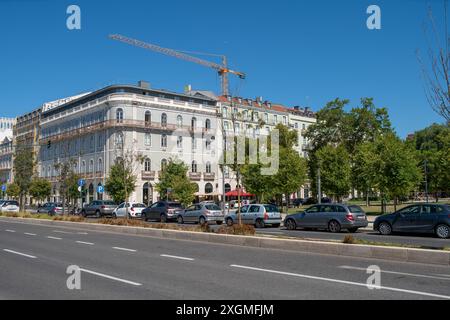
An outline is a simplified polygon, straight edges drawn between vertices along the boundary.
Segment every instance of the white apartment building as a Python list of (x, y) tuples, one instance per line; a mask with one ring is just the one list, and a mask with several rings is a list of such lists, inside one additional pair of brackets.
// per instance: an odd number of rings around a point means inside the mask
[(13, 156), (13, 129), (16, 122), (16, 118), (0, 118), (0, 184), (7, 184), (12, 182)]
[(218, 177), (218, 166), (216, 162), (216, 141), (215, 137), (217, 126), (216, 101), (209, 98), (150, 89), (148, 83), (140, 82), (138, 86), (110, 86), (42, 112), (40, 123), (41, 130), (38, 169), (41, 177), (49, 179), (54, 186), (52, 200), (56, 201), (60, 200), (55, 164), (71, 158), (74, 162), (74, 170), (86, 181), (87, 195), (83, 202), (101, 199), (106, 196), (97, 192), (97, 188), (104, 185), (109, 173), (109, 169), (124, 152), (145, 157), (144, 163), (137, 163), (134, 169), (137, 174), (137, 186), (129, 200), (147, 203), (156, 202), (159, 196), (154, 188), (159, 179), (160, 172), (170, 159), (180, 159), (191, 167), (189, 176), (198, 186), (198, 198), (213, 197), (221, 193)]

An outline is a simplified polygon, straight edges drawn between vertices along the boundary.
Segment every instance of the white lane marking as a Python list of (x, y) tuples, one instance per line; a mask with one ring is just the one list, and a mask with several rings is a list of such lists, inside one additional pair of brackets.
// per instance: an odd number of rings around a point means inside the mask
[[(450, 281), (450, 278), (439, 277), (435, 276), (418, 274), (406, 273), (392, 271), (388, 271), (380, 269), (382, 273), (391, 274), (402, 275), (414, 277), (418, 277), (434, 279), (442, 280), (446, 280)], [(349, 266), (341, 266), (337, 268), (352, 270), (367, 271), (367, 269), (366, 268), (362, 268)]]
[[(367, 288), (367, 284), (365, 283), (354, 282), (328, 278), (313, 276), (294, 273), (272, 270), (245, 266), (237, 265), (231, 265), (231, 267), (245, 269), (255, 271), (270, 273), (290, 276), (309, 279), (316, 280), (331, 282), (343, 284), (363, 287)], [(431, 293), (416, 291), (397, 288), (391, 287), (380, 286), (380, 289), (383, 290), (398, 292), (406, 293), (444, 299), (450, 300), (450, 296), (442, 295)]]
[(94, 275), (112, 280), (136, 286), (141, 286), (142, 284), (135, 282), (130, 281), (128, 280), (122, 279), (104, 274), (81, 268), (80, 267), (80, 271), (88, 273)]
[(88, 235), (88, 233), (86, 232), (77, 232), (77, 234), (84, 235)]
[(27, 233), (27, 232), (23, 234), (31, 236), (36, 236), (36, 234), (31, 233)]
[(137, 250), (125, 248), (117, 247), (113, 247), (113, 249), (118, 250), (132, 252), (136, 252)]
[(54, 233), (69, 234), (74, 234), (72, 232), (62, 231), (57, 230), (53, 230)]
[(8, 229), (4, 231), (6, 231), (7, 232), (14, 233), (17, 231)]
[(62, 240), (62, 238), (55, 237), (49, 236), (46, 237), (49, 239), (58, 240)]
[(450, 278), (450, 275), (446, 274), (435, 274), (438, 276), (446, 277)]
[(26, 254), (11, 250), (7, 249), (2, 249), (6, 252), (12, 253), (18, 255), (34, 259), (36, 259), (36, 257), (31, 255)]
[(190, 258), (177, 256), (162, 254), (159, 256), (163, 257), (177, 259), (190, 261), (194, 261), (196, 259)]
[(95, 244), (90, 242), (76, 241), (76, 243), (81, 244), (89, 245), (93, 245)]

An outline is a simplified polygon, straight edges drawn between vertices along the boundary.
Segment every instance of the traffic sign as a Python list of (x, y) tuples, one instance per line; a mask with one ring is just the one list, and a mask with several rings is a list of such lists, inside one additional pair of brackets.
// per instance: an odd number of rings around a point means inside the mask
[(1, 188), (2, 192), (6, 192), (7, 188), (7, 187), (4, 183)]
[(100, 185), (97, 187), (97, 193), (104, 193), (104, 186)]
[(78, 186), (82, 187), (83, 186), (85, 185), (85, 180), (83, 179), (79, 179), (78, 182)]

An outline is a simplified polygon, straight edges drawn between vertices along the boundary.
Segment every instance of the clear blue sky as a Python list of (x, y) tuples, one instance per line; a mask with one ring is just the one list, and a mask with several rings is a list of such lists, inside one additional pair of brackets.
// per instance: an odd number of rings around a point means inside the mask
[[(422, 26), (426, 20), (427, 0), (368, 1), (362, 0), (329, 1), (317, 0), (226, 0), (174, 0), (156, 1), (120, 0), (114, 1), (0, 0), (0, 98), (1, 116), (15, 116), (31, 110), (44, 102), (100, 88), (113, 83), (133, 84), (142, 79), (150, 82), (153, 87), (182, 92), (185, 84), (192, 84), (194, 88), (219, 91), (220, 83), (216, 74), (208, 68), (109, 40), (107, 34), (118, 33), (171, 48), (225, 54), (229, 57), (232, 67), (247, 73), (249, 77), (243, 82), (232, 80), (232, 93), (247, 97), (262, 96), (268, 100), (289, 105), (308, 105), (317, 110), (336, 97), (347, 98), (356, 106), (360, 97), (374, 97), (376, 105), (388, 107), (393, 124), (400, 136), (404, 137), (409, 133), (442, 120), (427, 106), (415, 50), (427, 48)], [(382, 30), (372, 32), (366, 28), (366, 8), (371, 4), (380, 5), (382, 12)], [(71, 3), (81, 6), (82, 31), (69, 31), (66, 27), (66, 9)], [(442, 0), (431, 1), (436, 14), (442, 13)]]

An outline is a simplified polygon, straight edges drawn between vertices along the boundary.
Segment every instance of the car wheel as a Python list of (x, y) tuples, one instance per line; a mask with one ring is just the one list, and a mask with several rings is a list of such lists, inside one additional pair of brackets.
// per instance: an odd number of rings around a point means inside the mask
[(166, 223), (167, 221), (167, 216), (164, 214), (163, 213), (160, 217), (161, 224), (162, 223)]
[(231, 227), (231, 225), (232, 227), (234, 223), (232, 219), (231, 218), (227, 218), (226, 221), (227, 226)]
[(112, 216), (113, 219), (117, 219), (117, 217), (116, 213), (113, 213)]
[(297, 227), (295, 221), (292, 219), (288, 219), (286, 222), (286, 228), (289, 230), (296, 230)]
[(101, 214), (99, 210), (97, 210), (95, 214), (96, 219), (97, 218), (101, 218)]
[(255, 227), (258, 228), (264, 228), (265, 226), (265, 224), (263, 220), (261, 219), (257, 219), (255, 223)]
[(205, 225), (206, 224), (206, 220), (203, 216), (199, 218), (199, 224), (201, 225)]
[(392, 232), (392, 228), (390, 224), (386, 222), (381, 222), (378, 227), (378, 230), (381, 235), (390, 235)]
[(222, 225), (223, 223), (223, 221), (216, 221), (217, 226), (218, 225)]
[(442, 239), (446, 239), (449, 238), (450, 234), (450, 228), (449, 226), (444, 224), (441, 224), (437, 226), (435, 230), (436, 236)]
[(178, 224), (184, 224), (184, 221), (182, 216), (178, 216), (177, 220)]
[(333, 233), (339, 233), (341, 230), (341, 226), (339, 222), (335, 220), (333, 220), (329, 222), (328, 226), (328, 230)]
[(86, 212), (84, 209), (81, 213), (82, 217), (86, 218), (87, 214), (86, 216)]
[(358, 228), (350, 228), (349, 227), (348, 232), (353, 233), (357, 232)]

